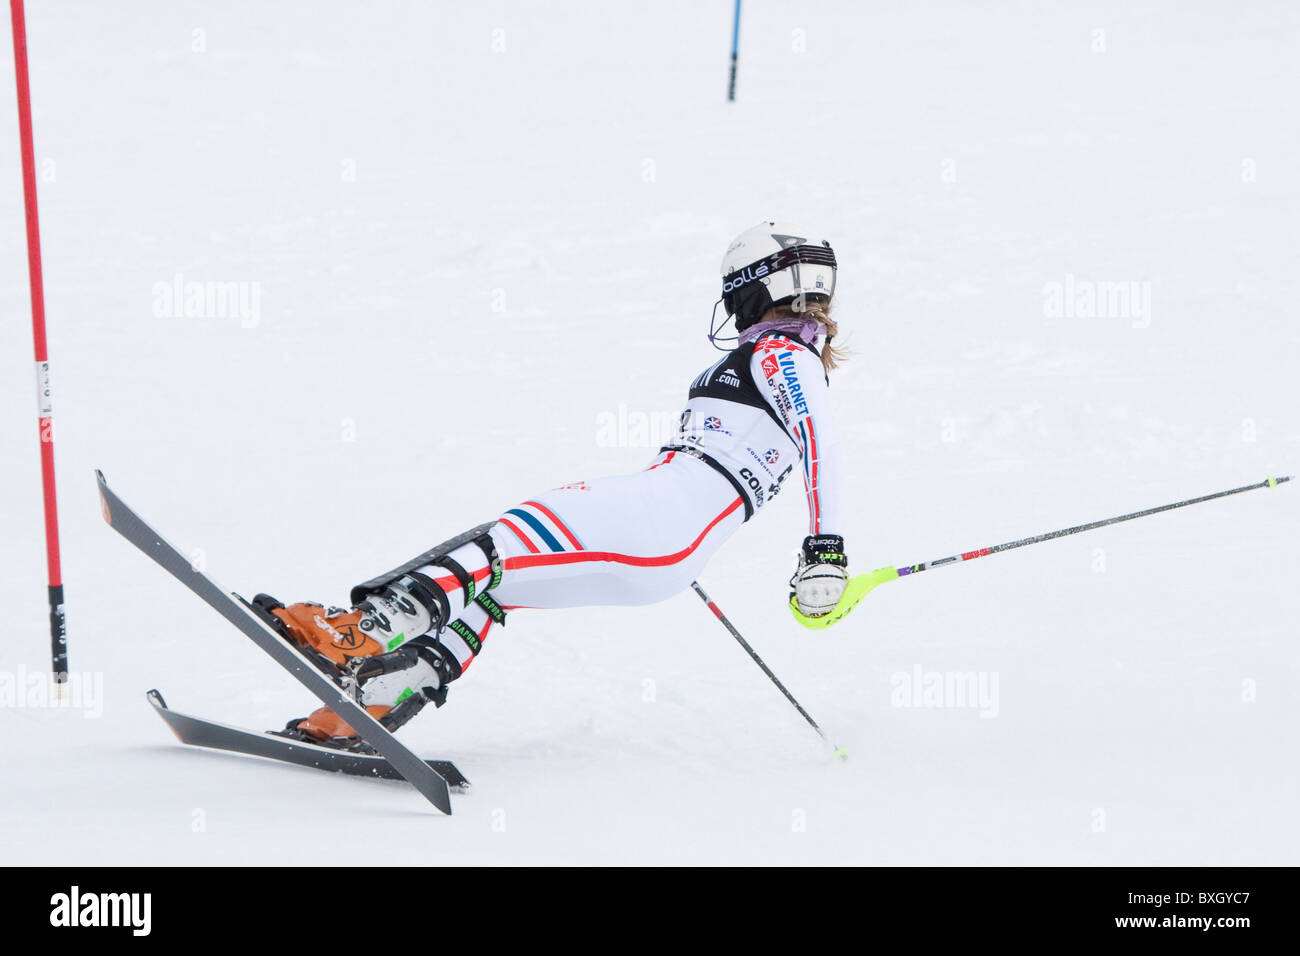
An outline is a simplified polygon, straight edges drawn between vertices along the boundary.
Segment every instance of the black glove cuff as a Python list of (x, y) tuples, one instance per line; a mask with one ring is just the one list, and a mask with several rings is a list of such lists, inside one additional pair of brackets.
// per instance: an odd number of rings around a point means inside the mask
[(844, 551), (844, 542), (842, 536), (825, 534), (821, 535), (811, 535), (805, 538), (803, 544), (803, 553), (806, 564), (824, 564), (841, 567), (847, 567), (847, 557)]

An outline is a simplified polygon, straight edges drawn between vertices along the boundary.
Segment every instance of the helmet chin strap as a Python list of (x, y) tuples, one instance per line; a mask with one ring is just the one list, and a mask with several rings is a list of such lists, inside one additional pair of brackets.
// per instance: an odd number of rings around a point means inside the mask
[(718, 306), (724, 302), (721, 296), (714, 304), (708, 338), (711, 344), (720, 351), (727, 352), (731, 350), (717, 343), (722, 342), (734, 342), (738, 340), (739, 334), (728, 336), (722, 336), (718, 334), (725, 330), (727, 322), (735, 317), (729, 313), (725, 314), (723, 320), (719, 323), (716, 316)]

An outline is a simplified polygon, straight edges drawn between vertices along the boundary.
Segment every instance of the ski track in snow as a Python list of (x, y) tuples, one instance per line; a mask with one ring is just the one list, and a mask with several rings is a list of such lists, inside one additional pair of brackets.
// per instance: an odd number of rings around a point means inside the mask
[[(794, 491), (727, 544), (701, 578), (714, 598), (851, 759), (838, 764), (691, 593), (652, 608), (514, 613), (443, 707), (401, 732), (421, 754), (454, 759), (475, 785), (444, 819), (404, 784), (343, 778), (179, 747), (143, 699), (157, 685), (176, 709), (252, 728), (277, 726), (315, 704), (255, 648), (102, 524), (91, 469), (232, 589), (339, 602), (351, 585), (549, 486), (644, 466), (652, 447), (601, 447), (598, 415), (676, 415), (689, 381), (713, 356), (704, 338), (724, 243), (763, 216), (807, 222), (831, 238), (842, 263), (836, 310), (854, 356), (832, 384), (855, 499), (845, 536), (854, 571), (917, 561), (1297, 471), (1296, 167), (1297, 10), (1285, 4), (971, 8), (745, 5), (737, 104), (723, 102), (730, 8), (676, 2), (618, 10), (620, 44), (606, 43), (611, 18), (591, 4), (330, 9), (304, 4), (161, 4), (122, 10), (36, 5), (28, 13), (58, 460), (71, 667), (104, 675), (102, 718), (66, 710), (0, 709), (9, 755), (0, 783), (0, 863), (892, 863), (1276, 864), (1297, 862), (1297, 486), (1250, 493), (883, 586), (842, 625), (818, 635), (795, 628), (783, 607), (792, 553), (804, 533), (803, 497)], [(0, 672), (44, 667), (48, 643), (16, 116), (3, 95), (0, 375), (5, 636)], [(998, 675), (998, 714), (892, 706), (893, 681), (915, 669)], [(1065, 280), (1150, 282), (1152, 319), (1045, 317), (1044, 286)], [(158, 317), (152, 289), (183, 279), (257, 283), (259, 319)], [(348, 836), (379, 822), (391, 839), (368, 844)], [(666, 366), (681, 389), (654, 385)]]

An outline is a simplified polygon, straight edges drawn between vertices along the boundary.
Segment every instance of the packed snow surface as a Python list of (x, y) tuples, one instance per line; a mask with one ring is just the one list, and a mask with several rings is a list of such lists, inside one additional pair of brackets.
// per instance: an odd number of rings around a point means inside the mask
[(841, 263), (835, 309), (852, 357), (831, 380), (848, 479), (847, 549), (853, 571), (909, 564), (1239, 485), (1300, 469), (1297, 201), (1300, 10), (1289, 4), (745, 3), (737, 102), (725, 102), (731, 4), (646, 3), (27, 5), (71, 664), (95, 699), (52, 709), (21, 679), (48, 667), (44, 555), (17, 125), (13, 93), (1, 96), (0, 485), (4, 771), (0, 771), (0, 863), (380, 864), (599, 863), (1178, 864), (1297, 863), (1298, 485), (1263, 490), (931, 572), (880, 587), (843, 624), (817, 634), (795, 626), (784, 606), (792, 556), (807, 528), (801, 494), (790, 493), (725, 544), (700, 581), (850, 759), (839, 763), (690, 592), (655, 607), (514, 613), (440, 711), (425, 712), (400, 735), (424, 755), (454, 759), (475, 785), (444, 818), (403, 783), (352, 779), (180, 747), (144, 701), (153, 686), (177, 709), (252, 728), (274, 728), (316, 706), (291, 677), (102, 523), (92, 469), (230, 589), (342, 603), (350, 586), (536, 493), (569, 481), (644, 468), (712, 351), (704, 336), (729, 238), (764, 217), (803, 223), (831, 238)]

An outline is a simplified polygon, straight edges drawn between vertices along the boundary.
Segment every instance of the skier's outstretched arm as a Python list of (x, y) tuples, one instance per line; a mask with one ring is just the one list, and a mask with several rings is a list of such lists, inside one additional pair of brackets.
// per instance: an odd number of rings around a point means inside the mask
[(782, 423), (800, 455), (809, 517), (809, 534), (803, 541), (801, 558), (792, 583), (801, 612), (809, 616), (819, 616), (832, 610), (842, 596), (847, 578), (847, 563), (841, 530), (843, 489), (839, 451), (831, 411), (827, 378), (819, 356), (803, 344), (781, 335), (761, 340), (753, 355), (755, 381), (767, 381), (765, 397)]

